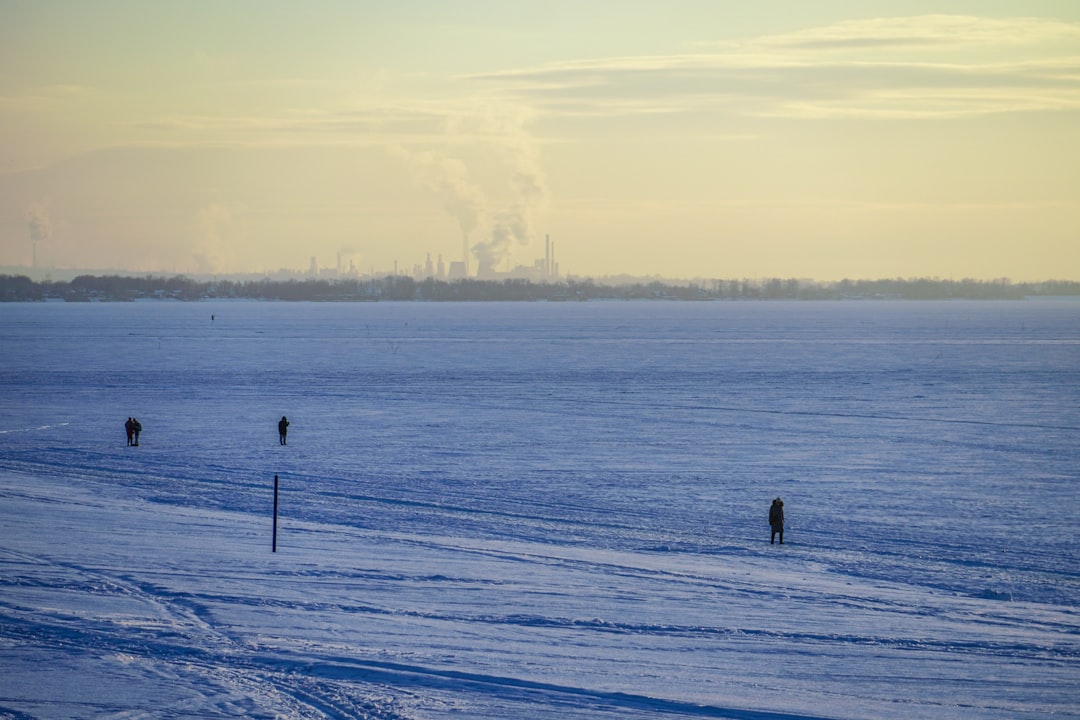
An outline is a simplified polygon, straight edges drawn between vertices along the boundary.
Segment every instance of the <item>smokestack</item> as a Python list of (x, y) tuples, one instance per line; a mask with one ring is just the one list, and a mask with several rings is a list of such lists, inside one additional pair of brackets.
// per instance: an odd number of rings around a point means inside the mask
[(545, 273), (546, 277), (551, 278), (551, 271), (552, 266), (551, 261), (551, 247), (550, 234), (545, 234)]

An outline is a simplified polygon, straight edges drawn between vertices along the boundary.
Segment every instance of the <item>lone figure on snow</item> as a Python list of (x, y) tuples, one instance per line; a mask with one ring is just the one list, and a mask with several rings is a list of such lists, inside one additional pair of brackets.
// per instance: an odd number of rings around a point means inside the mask
[(133, 427), (133, 420), (130, 416), (124, 424), (127, 438), (127, 445), (129, 446), (133, 445), (134, 430)]
[(287, 429), (289, 425), (287, 418), (283, 415), (281, 419), (278, 423), (279, 437), (279, 441), (280, 445), (287, 445), (286, 441)]
[(769, 513), (769, 523), (772, 531), (771, 540), (771, 544), (775, 543), (777, 533), (779, 533), (780, 540), (780, 544), (783, 544), (784, 518), (783, 501), (778, 497), (772, 501)]

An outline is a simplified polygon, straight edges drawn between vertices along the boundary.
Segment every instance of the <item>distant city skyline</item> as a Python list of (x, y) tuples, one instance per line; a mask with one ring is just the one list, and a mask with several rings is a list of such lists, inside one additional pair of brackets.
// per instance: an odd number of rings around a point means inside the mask
[[(1080, 3), (1062, 0), (849, 0), (736, 2), (727, 0), (552, 2), (315, 0), (302, 6), (284, 2), (151, 3), (14, 0), (0, 11), (0, 267), (105, 269), (190, 275), (262, 273), (318, 267), (409, 274), (419, 265), (474, 277), (495, 274), (699, 278), (775, 277), (816, 279), (930, 277), (1080, 280)], [(549, 236), (559, 250), (557, 271), (545, 246)]]

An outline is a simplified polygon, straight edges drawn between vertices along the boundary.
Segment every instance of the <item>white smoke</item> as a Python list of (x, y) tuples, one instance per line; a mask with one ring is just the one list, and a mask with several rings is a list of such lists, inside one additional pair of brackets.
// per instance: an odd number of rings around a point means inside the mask
[(478, 270), (481, 275), (494, 271), (500, 262), (511, 256), (517, 246), (528, 246), (537, 235), (535, 224), (536, 214), (546, 205), (547, 195), (542, 174), (518, 171), (511, 180), (514, 201), (507, 207), (495, 213), (491, 219), (490, 239), (476, 244), (472, 249), (478, 263)]
[(26, 213), (30, 231), (31, 238), (34, 242), (47, 241), (51, 235), (52, 228), (52, 224), (45, 205), (41, 203), (35, 203), (28, 208)]
[[(537, 235), (535, 224), (537, 213), (546, 206), (548, 195), (546, 176), (541, 167), (536, 141), (528, 131), (529, 114), (517, 108), (492, 104), (469, 114), (450, 118), (446, 124), (447, 150), (412, 152), (398, 148), (396, 152), (407, 161), (419, 183), (437, 192), (443, 199), (446, 210), (458, 220), (462, 233), (467, 237), (479, 235), (484, 238), (472, 246), (480, 276), (492, 272), (519, 247), (529, 245)], [(488, 192), (474, 180), (468, 164), (462, 158), (449, 156), (448, 149), (452, 143), (458, 146), (478, 148), (489, 158), (495, 158), (504, 175), (504, 180), (488, 177)], [(502, 208), (492, 211), (489, 197), (497, 194), (510, 197)]]
[[(468, 119), (469, 129), (491, 143), (504, 158), (511, 171), (506, 183), (511, 196), (508, 206), (494, 214), (490, 223), (490, 238), (475, 245), (473, 250), (478, 262), (479, 275), (494, 271), (498, 264), (512, 255), (516, 247), (528, 246), (537, 235), (535, 227), (536, 216), (547, 204), (548, 194), (546, 178), (539, 159), (538, 145), (528, 129), (531, 115), (519, 107), (495, 105), (486, 107), (480, 117)], [(454, 128), (464, 130), (460, 121)]]
[(237, 248), (246, 238), (246, 226), (242, 214), (243, 208), (217, 203), (211, 203), (202, 209), (197, 215), (194, 247), (192, 255), (194, 270), (200, 273), (215, 274), (230, 271), (237, 254)]
[(457, 219), (462, 233), (467, 236), (475, 232), (486, 213), (486, 200), (483, 191), (470, 180), (468, 168), (462, 160), (430, 151), (411, 152), (397, 146), (391, 150), (408, 164), (417, 182), (438, 194), (443, 200), (445, 209)]
[(37, 248), (39, 243), (46, 243), (52, 235), (52, 223), (49, 213), (47, 203), (39, 202), (33, 204), (26, 210), (26, 214), (32, 246), (32, 265), (37, 265)]

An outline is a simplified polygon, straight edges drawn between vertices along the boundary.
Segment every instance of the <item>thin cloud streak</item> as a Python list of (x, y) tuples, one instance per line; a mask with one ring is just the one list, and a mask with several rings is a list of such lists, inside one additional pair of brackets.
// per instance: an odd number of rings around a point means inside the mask
[(1024, 45), (1040, 45), (1056, 41), (1080, 42), (1080, 24), (1033, 17), (1003, 19), (955, 15), (924, 15), (915, 16), (846, 21), (827, 26), (760, 38), (756, 45), (768, 47), (820, 50), (825, 49), (845, 50), (873, 48), (939, 49), (949, 47), (989, 46), (995, 48)]
[(73, 100), (84, 99), (92, 95), (93, 89), (89, 87), (70, 84), (55, 84), (27, 89), (21, 92), (4, 95), (0, 93), (0, 106), (13, 109), (32, 110), (40, 109)]
[[(859, 117), (887, 119), (949, 118), (990, 113), (1080, 111), (1080, 24), (1025, 18), (1009, 21), (953, 16), (924, 16), (848, 22), (789, 34), (762, 37), (752, 42), (721, 44), (715, 52), (660, 56), (618, 57), (570, 62), (471, 76), (470, 80), (495, 86), (503, 92), (554, 114), (575, 115), (712, 112), (737, 116), (810, 118)], [(951, 52), (976, 45), (995, 57), (1024, 53), (1015, 59), (980, 62), (957, 60)], [(880, 60), (882, 48), (901, 52)]]

